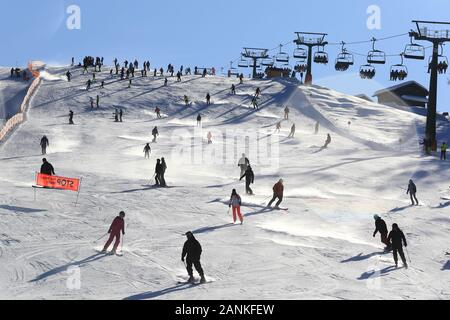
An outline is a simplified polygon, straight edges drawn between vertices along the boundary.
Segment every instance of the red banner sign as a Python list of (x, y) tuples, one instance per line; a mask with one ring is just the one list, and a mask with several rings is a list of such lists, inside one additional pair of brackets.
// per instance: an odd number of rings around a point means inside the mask
[(80, 181), (79, 179), (67, 178), (65, 177), (51, 176), (43, 174), (37, 174), (37, 178), (36, 185), (42, 187), (54, 189), (66, 190), (78, 192), (80, 187)]

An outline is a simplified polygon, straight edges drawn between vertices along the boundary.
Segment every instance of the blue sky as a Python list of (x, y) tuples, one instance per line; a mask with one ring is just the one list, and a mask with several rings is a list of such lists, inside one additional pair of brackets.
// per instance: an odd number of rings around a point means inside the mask
[[(0, 55), (0, 66), (23, 65), (30, 59), (39, 59), (47, 62), (63, 64), (68, 63), (72, 56), (79, 58), (87, 54), (104, 56), (108, 63), (116, 57), (121, 61), (125, 59), (150, 59), (153, 65), (161, 66), (170, 63), (181, 65), (227, 67), (230, 61), (237, 58), (243, 46), (271, 48), (294, 39), (294, 31), (327, 32), (329, 42), (369, 40), (372, 36), (380, 38), (408, 32), (413, 26), (411, 19), (450, 21), (450, 1), (446, 0), (399, 0), (395, 1), (377, 0), (304, 1), (300, 0), (257, 1), (217, 0), (171, 0), (161, 1), (139, 0), (72, 0), (43, 0), (37, 1), (15, 0), (1, 2), (3, 16), (0, 22), (0, 35), (4, 45)], [(332, 62), (328, 66), (314, 65), (314, 79), (320, 84), (351, 94), (364, 93), (371, 95), (376, 89), (394, 84), (389, 81), (389, 65), (399, 63), (400, 58), (391, 58), (386, 66), (377, 68), (377, 77), (372, 81), (360, 80), (357, 74), (360, 65), (365, 63), (364, 57), (357, 57), (355, 67), (344, 73), (335, 72)], [(408, 80), (415, 80), (428, 87), (429, 79), (424, 61), (405, 60), (410, 72)], [(67, 30), (66, 25), (66, 8), (74, 3), (81, 8), (81, 30)], [(450, 111), (450, 87), (445, 76), (440, 76), (438, 110)], [(390, 54), (399, 54), (410, 40), (406, 37), (381, 42), (376, 46)], [(366, 12), (369, 5), (378, 5), (381, 10), (381, 30), (368, 30), (366, 23), (368, 16)], [(370, 50), (370, 43), (347, 47), (350, 51), (366, 53)], [(326, 48), (333, 61), (340, 48), (336, 45)], [(291, 44), (285, 51), (292, 53), (294, 48)]]

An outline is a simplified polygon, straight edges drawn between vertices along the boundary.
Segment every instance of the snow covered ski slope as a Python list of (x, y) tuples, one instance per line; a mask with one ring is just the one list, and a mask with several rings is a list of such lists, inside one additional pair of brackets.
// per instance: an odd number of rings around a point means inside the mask
[[(450, 218), (450, 164), (433, 157), (423, 157), (418, 143), (423, 134), (424, 116), (372, 103), (316, 86), (307, 87), (285, 80), (245, 80), (243, 85), (237, 85), (237, 95), (230, 95), (230, 86), (239, 82), (234, 78), (187, 76), (179, 84), (171, 77), (166, 88), (162, 77), (135, 78), (130, 89), (127, 81), (109, 77), (109, 69), (97, 75), (97, 81), (89, 92), (84, 89), (91, 74), (82, 75), (80, 69), (72, 69), (72, 82), (65, 81), (65, 68), (48, 68), (41, 86), (31, 102), (26, 123), (20, 126), (0, 148), (0, 299), (442, 299), (450, 298), (449, 244)], [(34, 202), (32, 186), (41, 161), (39, 141), (45, 133), (51, 143), (46, 158), (53, 164), (57, 175), (83, 178), (79, 204), (74, 206), (76, 193), (40, 189)], [(384, 254), (379, 238), (373, 238), (374, 214), (382, 215), (389, 227), (396, 221), (407, 236), (411, 265), (409, 269), (394, 269), (391, 254)], [(202, 262), (208, 284), (201, 286), (187, 286), (177, 283), (187, 275), (180, 257), (186, 231), (193, 231), (203, 247)], [(122, 209), (127, 213), (122, 257), (99, 255), (105, 240), (93, 243), (106, 232), (113, 219)], [(263, 149), (249, 154), (255, 173), (254, 196), (245, 196), (245, 183), (239, 181), (238, 159), (258, 142)], [(227, 202), (234, 187), (243, 199), (244, 225), (233, 225)], [(272, 187), (282, 177), (285, 183), (285, 196), (283, 204), (289, 211), (267, 210), (266, 206), (272, 195)], [(149, 187), (157, 159), (165, 156), (168, 166), (166, 177), (169, 188)], [(405, 188), (412, 177), (416, 183), (421, 206), (411, 207)], [(152, 140), (151, 131), (157, 125), (160, 133), (149, 160), (144, 158), (143, 147)], [(223, 140), (223, 134), (240, 136), (258, 132), (257, 136), (236, 144), (234, 139)], [(439, 122), (439, 141), (450, 139), (449, 123)], [(203, 117), (203, 130), (199, 139), (192, 138), (198, 113)], [(257, 86), (262, 90), (259, 110), (252, 110), (251, 101)], [(286, 104), (290, 107), (290, 120), (283, 120), (280, 134), (275, 132), (275, 125), (283, 119)], [(114, 108), (123, 108), (124, 123), (114, 123)], [(90, 98), (100, 97), (100, 108), (91, 110)], [(73, 109), (75, 126), (68, 125), (68, 111)], [(294, 139), (287, 138), (293, 122), (297, 129)], [(322, 148), (329, 132), (333, 140), (327, 149)], [(213, 132), (213, 145), (206, 145), (206, 134)], [(193, 103), (187, 108), (182, 99), (187, 94)], [(210, 92), (213, 106), (206, 106), (205, 97)], [(157, 119), (154, 110), (158, 106), (162, 111), (162, 119)], [(318, 121), (321, 129), (316, 136), (313, 129)], [(203, 158), (193, 151), (203, 149)], [(105, 78), (105, 88), (98, 88)]]

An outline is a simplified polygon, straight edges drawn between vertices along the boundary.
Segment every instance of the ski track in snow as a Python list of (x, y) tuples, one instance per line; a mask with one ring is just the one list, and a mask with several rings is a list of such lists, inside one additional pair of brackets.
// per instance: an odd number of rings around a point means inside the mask
[[(423, 133), (424, 117), (415, 113), (367, 102), (318, 86), (304, 87), (287, 80), (244, 81), (233, 97), (228, 91), (235, 78), (185, 76), (182, 83), (174, 83), (170, 78), (168, 87), (162, 87), (163, 78), (135, 78), (132, 88), (103, 72), (90, 92), (84, 91), (84, 84), (92, 74), (82, 76), (80, 69), (74, 69), (72, 83), (65, 81), (66, 68), (48, 68), (28, 112), (28, 119), (0, 147), (1, 184), (0, 205), (0, 299), (375, 299), (448, 299), (450, 284), (448, 255), (449, 209), (448, 199), (449, 164), (421, 155), (418, 142)], [(256, 165), (255, 197), (246, 196), (243, 182), (238, 182), (239, 169), (236, 164), (243, 150), (238, 150), (233, 163), (187, 164), (185, 159), (172, 153), (182, 141), (172, 136), (174, 132), (193, 132), (198, 112), (202, 114), (204, 139), (208, 131), (218, 129), (260, 129), (268, 132), (260, 141), (271, 141), (277, 122), (282, 121), (280, 140), (280, 168), (260, 168)], [(51, 139), (47, 157), (59, 175), (83, 178), (79, 205), (74, 207), (76, 195), (68, 192), (37, 190), (37, 201), (33, 200), (32, 180), (41, 163), (39, 140), (45, 134)], [(374, 213), (382, 214), (388, 224), (398, 223), (409, 239), (410, 268), (394, 270), (392, 254), (384, 254), (378, 237), (372, 238)], [(193, 230), (203, 247), (202, 263), (209, 283), (201, 286), (176, 285), (187, 277), (180, 257), (187, 230)], [(123, 257), (98, 255), (106, 238), (94, 243), (107, 229), (119, 210), (127, 211)], [(157, 159), (164, 156), (168, 162), (167, 180), (172, 188), (159, 189), (148, 186)], [(274, 184), (281, 176), (286, 182), (284, 205), (289, 211), (265, 210)], [(227, 204), (232, 188), (237, 188), (243, 199), (244, 225), (233, 225)], [(404, 189), (411, 176), (417, 181), (421, 206), (411, 207)], [(152, 140), (151, 131), (157, 125), (161, 133), (149, 160), (144, 159), (143, 146)], [(67, 287), (70, 267), (79, 267), (82, 287), (74, 291)], [(117, 105), (124, 109), (124, 124), (113, 123), (112, 113)], [(259, 110), (253, 110), (250, 103), (257, 86), (262, 90)], [(101, 95), (100, 108), (91, 110), (89, 98)], [(439, 122), (441, 137), (449, 137), (449, 123)], [(75, 126), (67, 125), (69, 109), (75, 112)], [(297, 128), (295, 139), (286, 139), (293, 122)], [(214, 134), (212, 149), (222, 147), (223, 142)], [(207, 91), (211, 93), (213, 105), (207, 108), (204, 99)], [(291, 108), (290, 120), (282, 120), (285, 105)], [(321, 149), (329, 132), (333, 140), (328, 149)], [(162, 109), (163, 119), (157, 119), (153, 111), (157, 105)], [(194, 104), (186, 107), (181, 99), (186, 93)], [(316, 121), (321, 123), (320, 134), (314, 135)], [(104, 89), (97, 89), (102, 79), (107, 83)]]

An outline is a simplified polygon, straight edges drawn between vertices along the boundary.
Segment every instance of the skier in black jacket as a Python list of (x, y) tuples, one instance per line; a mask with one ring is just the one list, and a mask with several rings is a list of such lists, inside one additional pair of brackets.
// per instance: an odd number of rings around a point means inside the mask
[(42, 139), (41, 140), (40, 144), (42, 152), (42, 155), (45, 155), (47, 153), (46, 150), (49, 145), (49, 141), (48, 138), (44, 135)]
[(185, 262), (186, 257), (186, 268), (188, 273), (190, 277), (188, 281), (189, 283), (193, 283), (195, 280), (193, 276), (193, 265), (201, 277), (201, 283), (206, 283), (206, 281), (200, 260), (202, 252), (202, 248), (199, 242), (195, 238), (192, 232), (188, 232), (185, 234), (188, 240), (184, 244), (182, 255), (182, 261)]
[(157, 163), (155, 169), (155, 185), (158, 186), (162, 186), (162, 177), (164, 169), (163, 165), (161, 164), (161, 160), (159, 159), (157, 159)]
[(373, 234), (374, 238), (378, 232), (380, 233), (381, 237), (381, 242), (386, 246), (385, 250), (390, 252), (391, 248), (390, 244), (387, 239), (388, 237), (388, 230), (387, 226), (385, 222), (380, 216), (376, 215), (374, 216), (375, 222), (375, 230)]
[(55, 175), (55, 172), (53, 166), (48, 162), (46, 158), (43, 159), (43, 164), (42, 164), (40, 172), (41, 174), (50, 175)]
[(246, 193), (252, 195), (253, 195), (253, 192), (251, 188), (250, 189), (250, 184), (253, 184), (254, 182), (254, 173), (252, 170), (251, 166), (249, 165), (246, 170), (244, 174), (240, 179), (241, 181), (245, 176), (246, 180)]
[(399, 228), (397, 224), (393, 224), (392, 229), (392, 230), (389, 234), (388, 238), (388, 242), (391, 244), (393, 251), (393, 255), (396, 267), (398, 267), (398, 254), (399, 254), (402, 260), (403, 264), (405, 268), (409, 268), (408, 267), (405, 256), (403, 250), (403, 243), (405, 247), (407, 247), (407, 243), (404, 234)]
[[(419, 203), (416, 196), (417, 188), (412, 179), (411, 181), (410, 179), (407, 191), (407, 195), (408, 193), (410, 194), (410, 198), (413, 206), (415, 205), (419, 205)], [(415, 199), (415, 203), (414, 201)]]

